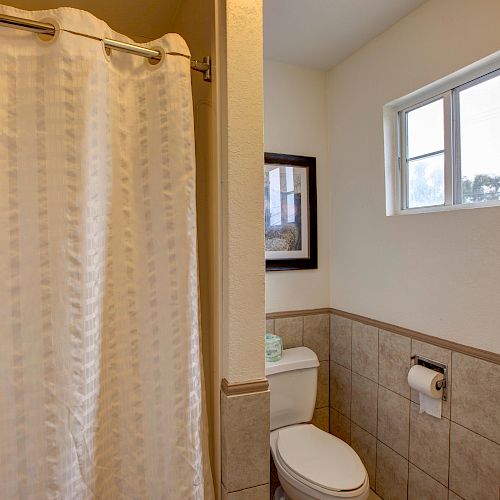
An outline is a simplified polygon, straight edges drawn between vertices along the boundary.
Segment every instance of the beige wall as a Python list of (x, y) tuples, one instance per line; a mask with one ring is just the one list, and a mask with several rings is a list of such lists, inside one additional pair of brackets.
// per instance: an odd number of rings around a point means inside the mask
[(500, 335), (498, 323), (498, 310), (500, 302), (500, 208), (485, 208), (426, 214), (386, 217), (385, 208), (382, 109), (384, 104), (436, 80), (496, 51), (500, 46), (500, 2), (496, 0), (430, 0), (329, 72), (328, 83), (329, 136), (332, 200), (331, 305), (336, 308), (395, 324), (468, 345), (500, 353)]
[(316, 157), (317, 164), (318, 214), (318, 270), (266, 272), (266, 312), (316, 308), (329, 306), (329, 284), (330, 262), (329, 256), (330, 214), (330, 195), (327, 138), (326, 73), (271, 61), (264, 61), (264, 109), (265, 151), (269, 152)]
[[(217, 154), (216, 91), (215, 80), (212, 84), (204, 81), (202, 73), (192, 72), (193, 101), (196, 147), (197, 175), (197, 214), (199, 274), (202, 346), (210, 437), (211, 462), (215, 485), (218, 489), (220, 473), (220, 416), (219, 393), (221, 373), (219, 352), (220, 348), (220, 285), (219, 280), (220, 226), (220, 177)], [(184, 0), (177, 6), (175, 18), (169, 20), (168, 30), (181, 34), (187, 42), (193, 58), (201, 59), (210, 54), (216, 63), (215, 35), (215, 1), (197, 0)], [(170, 4), (177, 3), (171, 0)]]
[(221, 497), (228, 500), (269, 498), (269, 394), (264, 366), (264, 328), (265, 322), (264, 283), (263, 169), (262, 9), (262, 0), (226, 0), (219, 3), (217, 85), (219, 96), (218, 117), (222, 182), (222, 285), (223, 289), (221, 350), (224, 384), (221, 393)]
[(262, 2), (258, 0), (226, 0), (224, 13), (225, 19), (220, 23), (226, 30), (220, 35), (224, 42), (220, 49), (224, 54), (220, 62), (226, 64), (222, 71), (222, 79), (219, 83), (222, 113), (220, 117), (221, 144), (223, 228), (223, 375), (231, 384), (264, 377), (264, 329), (265, 315), (264, 292), (263, 189), (263, 136), (262, 17)]

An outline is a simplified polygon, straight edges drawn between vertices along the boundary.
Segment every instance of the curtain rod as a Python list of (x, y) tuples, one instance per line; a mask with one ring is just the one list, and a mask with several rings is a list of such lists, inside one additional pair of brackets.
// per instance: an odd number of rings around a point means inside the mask
[[(54, 36), (56, 31), (55, 26), (51, 24), (47, 23), (0, 14), (0, 26), (4, 26), (46, 35)], [(150, 59), (157, 60), (161, 60), (161, 52), (155, 50), (116, 40), (106, 38), (101, 40), (106, 48), (141, 56)], [(204, 81), (211, 82), (211, 58), (208, 56), (201, 61), (195, 59), (191, 59), (191, 69), (195, 71), (202, 72)]]

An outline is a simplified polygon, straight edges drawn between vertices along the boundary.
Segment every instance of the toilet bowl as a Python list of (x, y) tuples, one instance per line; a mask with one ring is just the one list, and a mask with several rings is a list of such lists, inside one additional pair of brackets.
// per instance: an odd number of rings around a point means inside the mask
[(341, 499), (364, 500), (368, 498), (369, 488), (369, 480), (365, 469), (358, 456), (351, 447), (336, 437), (321, 430), (310, 424), (301, 424), (276, 430), (271, 433), (271, 451), (282, 487), (289, 497), (295, 500), (307, 500), (311, 499), (326, 500)]
[(369, 493), (369, 480), (365, 467), (356, 453), (350, 446), (338, 438), (308, 423), (312, 417), (316, 397), (318, 361), (314, 352), (305, 347), (283, 350), (283, 359), (275, 363), (266, 363), (266, 374), (270, 383), (271, 405), (271, 428), (270, 441), (271, 451), (282, 488), (291, 500), (329, 500), (340, 499), (367, 500)]

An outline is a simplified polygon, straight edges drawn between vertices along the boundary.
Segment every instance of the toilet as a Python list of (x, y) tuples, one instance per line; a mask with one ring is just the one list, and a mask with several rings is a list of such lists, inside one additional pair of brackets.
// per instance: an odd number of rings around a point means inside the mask
[(319, 362), (315, 353), (306, 346), (283, 350), (282, 360), (275, 362), (266, 362), (266, 375), (269, 381), (271, 404), (270, 418), (271, 424), (270, 447), (281, 485), (287, 497), (292, 500), (329, 500), (340, 499), (367, 500), (369, 493), (369, 481), (367, 472), (357, 453), (347, 444), (338, 438), (310, 424), (315, 405)]

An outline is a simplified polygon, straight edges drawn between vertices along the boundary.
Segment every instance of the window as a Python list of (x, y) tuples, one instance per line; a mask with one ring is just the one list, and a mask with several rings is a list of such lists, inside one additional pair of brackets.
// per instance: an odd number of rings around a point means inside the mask
[(464, 78), (450, 77), (445, 83), (441, 82), (409, 97), (403, 98), (388, 105), (397, 134), (396, 144), (391, 153), (398, 160), (392, 163), (397, 170), (393, 177), (395, 185), (393, 191), (395, 196), (393, 213), (404, 211), (412, 212), (495, 205), (500, 205), (500, 71), (498, 61), (495, 69), (491, 70), (491, 63), (479, 77), (477, 67), (464, 84)]

